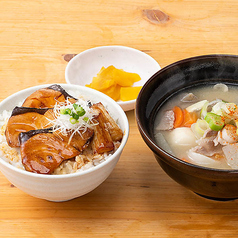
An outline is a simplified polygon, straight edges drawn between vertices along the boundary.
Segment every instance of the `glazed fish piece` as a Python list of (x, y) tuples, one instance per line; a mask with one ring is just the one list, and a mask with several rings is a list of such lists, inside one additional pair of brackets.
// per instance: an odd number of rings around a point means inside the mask
[(71, 99), (72, 102), (76, 101), (76, 99), (70, 95), (59, 85), (51, 85), (50, 87), (46, 88), (40, 89), (36, 91), (26, 98), (22, 106), (25, 107), (44, 108), (53, 108), (57, 101), (58, 102), (66, 102), (64, 101), (68, 98)]
[(61, 86), (57, 84), (54, 84), (46, 88), (49, 89), (50, 89), (61, 92), (64, 97), (67, 98), (71, 98), (77, 100), (77, 99), (65, 91)]
[(49, 127), (49, 120), (43, 115), (35, 111), (31, 112), (31, 111), (27, 112), (26, 108), (23, 108), (23, 110), (19, 109), (16, 110), (20, 111), (19, 110), (22, 112), (18, 115), (15, 109), (15, 112), (14, 109), (12, 115), (9, 119), (6, 127), (5, 134), (7, 142), (10, 147), (18, 147), (20, 146), (19, 135), (21, 132), (27, 132), (27, 131), (39, 129)]
[(102, 154), (106, 152), (109, 152), (114, 150), (114, 145), (113, 141), (104, 121), (103, 115), (100, 112), (96, 118), (95, 116), (94, 123), (95, 123), (94, 130), (94, 136), (92, 142), (92, 148), (94, 153)]
[(123, 132), (122, 131), (115, 121), (110, 115), (102, 103), (98, 102), (100, 103), (93, 104), (91, 108), (92, 108), (99, 111), (101, 114), (100, 120), (105, 124), (110, 134), (113, 141), (121, 141), (123, 136)]
[(22, 159), (22, 163), (27, 171), (36, 173), (45, 174), (50, 174), (65, 160), (71, 159), (80, 154), (80, 152), (72, 146), (65, 142), (61, 140), (49, 131), (43, 130), (36, 131), (32, 131), (25, 133), (20, 133), (20, 140), (21, 144), (20, 149)]
[(48, 110), (44, 113), (44, 115), (47, 119), (48, 118), (49, 121), (54, 121), (55, 120), (55, 116), (54, 111), (53, 109), (50, 109)]
[[(56, 129), (53, 133), (60, 139), (68, 143), (77, 149), (77, 150), (82, 151), (88, 146), (92, 139), (94, 134), (94, 132), (92, 129), (88, 128), (84, 128), (77, 130), (79, 131), (75, 131), (69, 130), (65, 132), (67, 133), (62, 133), (61, 131)], [(53, 126), (53, 123), (50, 122), (55, 120), (55, 115), (53, 109), (50, 109), (43, 115), (48, 118), (49, 122), (50, 125)]]
[(69, 144), (81, 152), (87, 148), (93, 138), (94, 132), (92, 129), (88, 128), (86, 130), (82, 129), (76, 132), (68, 131), (67, 136), (66, 134), (62, 134), (60, 131), (56, 131), (52, 133), (59, 138), (61, 140)]

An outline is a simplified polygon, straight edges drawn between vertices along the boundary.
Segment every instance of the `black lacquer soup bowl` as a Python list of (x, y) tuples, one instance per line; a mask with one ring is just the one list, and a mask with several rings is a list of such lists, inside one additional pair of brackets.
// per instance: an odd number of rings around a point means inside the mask
[(152, 76), (142, 88), (136, 102), (136, 119), (139, 130), (144, 141), (152, 151), (161, 168), (173, 179), (180, 184), (194, 192), (204, 197), (219, 200), (229, 200), (238, 198), (238, 170), (213, 169), (195, 165), (184, 161), (177, 158), (165, 151), (157, 145), (153, 133), (155, 117), (163, 102), (178, 91), (188, 87), (205, 84), (218, 83), (224, 83), (234, 85), (238, 85), (238, 56), (232, 55), (205, 55), (182, 60), (172, 64), (160, 70)]

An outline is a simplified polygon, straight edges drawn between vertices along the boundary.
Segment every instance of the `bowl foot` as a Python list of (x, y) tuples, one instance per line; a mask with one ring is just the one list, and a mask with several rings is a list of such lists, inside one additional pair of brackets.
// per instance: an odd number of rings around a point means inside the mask
[(219, 201), (230, 201), (238, 199), (238, 197), (232, 198), (222, 198), (212, 197), (204, 195), (197, 193), (194, 194), (198, 194), (197, 195), (210, 200)]

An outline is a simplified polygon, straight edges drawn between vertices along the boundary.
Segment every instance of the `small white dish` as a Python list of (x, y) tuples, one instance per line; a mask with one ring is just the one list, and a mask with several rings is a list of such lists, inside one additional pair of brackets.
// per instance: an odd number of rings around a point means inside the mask
[[(143, 86), (147, 80), (161, 68), (157, 61), (147, 54), (143, 52), (133, 48), (122, 46), (103, 46), (89, 49), (80, 53), (70, 60), (66, 68), (65, 73), (65, 78), (67, 83), (71, 84), (84, 86), (92, 82), (93, 77), (95, 77), (102, 67), (107, 67), (112, 65), (119, 69), (123, 69), (124, 71), (129, 72), (140, 74), (141, 80), (133, 85), (135, 86)], [(126, 111), (134, 109), (136, 100), (125, 101), (127, 102), (117, 101), (124, 111)]]

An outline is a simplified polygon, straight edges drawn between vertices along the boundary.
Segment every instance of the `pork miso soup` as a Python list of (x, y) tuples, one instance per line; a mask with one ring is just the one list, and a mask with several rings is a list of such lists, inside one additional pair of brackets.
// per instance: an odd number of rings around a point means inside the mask
[(206, 167), (221, 169), (238, 169), (238, 92), (238, 88), (234, 86), (222, 84), (201, 86), (194, 88), (190, 88), (180, 92), (173, 96), (167, 101), (163, 105), (156, 116), (154, 126), (154, 134), (157, 144), (164, 150), (180, 159), (190, 163)]

